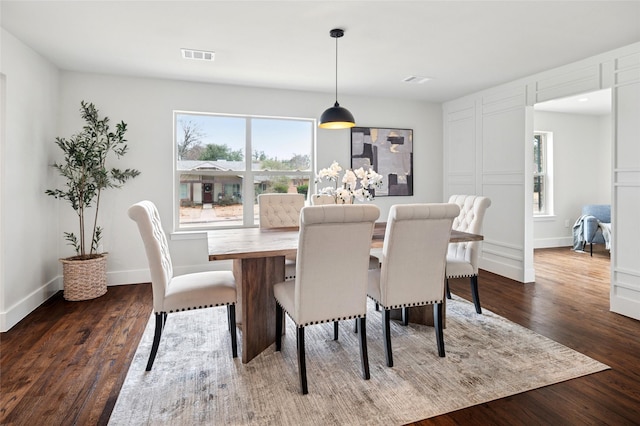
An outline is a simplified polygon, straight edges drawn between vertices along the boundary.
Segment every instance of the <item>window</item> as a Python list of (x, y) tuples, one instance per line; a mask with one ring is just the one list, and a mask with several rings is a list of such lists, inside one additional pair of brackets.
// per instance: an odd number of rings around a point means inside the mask
[(552, 142), (552, 135), (548, 132), (534, 132), (533, 149), (534, 164), (533, 171), (533, 211), (534, 215), (552, 215), (552, 156), (551, 144)]
[(312, 155), (315, 138), (315, 120), (288, 118), (227, 115), (184, 112), (174, 112), (174, 119), (176, 158), (175, 168), (176, 182), (176, 230), (211, 229), (222, 227), (252, 227), (258, 224), (257, 197), (260, 193), (285, 192), (296, 192), (306, 194), (312, 173)]

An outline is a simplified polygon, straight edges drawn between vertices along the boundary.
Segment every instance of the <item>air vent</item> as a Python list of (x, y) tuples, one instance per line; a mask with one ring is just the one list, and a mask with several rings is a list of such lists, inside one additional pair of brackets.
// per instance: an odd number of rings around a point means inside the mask
[(215, 57), (215, 52), (190, 49), (181, 49), (183, 59), (199, 60), (210, 61), (214, 61)]
[(418, 84), (422, 84), (432, 79), (428, 77), (418, 76), (411, 75), (403, 79), (402, 81), (407, 83)]

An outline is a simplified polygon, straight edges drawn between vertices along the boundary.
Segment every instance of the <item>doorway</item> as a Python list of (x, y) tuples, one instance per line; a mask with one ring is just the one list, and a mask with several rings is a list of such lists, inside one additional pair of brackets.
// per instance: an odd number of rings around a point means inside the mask
[[(533, 213), (533, 228), (534, 248), (573, 247), (573, 225), (582, 213), (582, 206), (590, 204), (611, 204), (612, 185), (611, 180), (612, 173), (611, 166), (612, 145), (611, 88), (599, 91), (541, 103), (534, 105), (534, 134), (544, 136), (544, 144), (538, 138), (538, 158), (534, 154), (535, 168), (542, 167), (546, 180), (543, 185), (534, 186), (534, 197), (545, 197), (544, 210)], [(605, 250), (603, 245), (596, 250)]]

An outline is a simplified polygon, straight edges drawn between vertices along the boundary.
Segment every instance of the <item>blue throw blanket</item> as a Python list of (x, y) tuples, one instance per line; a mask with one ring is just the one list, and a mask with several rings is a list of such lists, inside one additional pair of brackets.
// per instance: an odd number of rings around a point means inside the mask
[(576, 221), (573, 226), (573, 250), (582, 251), (584, 244), (584, 230), (583, 232), (584, 222), (585, 218), (589, 215), (581, 215)]

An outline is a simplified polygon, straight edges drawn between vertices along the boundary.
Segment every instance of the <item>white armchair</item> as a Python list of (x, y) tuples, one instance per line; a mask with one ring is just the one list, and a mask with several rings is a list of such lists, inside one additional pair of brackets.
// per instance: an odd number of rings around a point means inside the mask
[(434, 323), (439, 357), (445, 357), (442, 317), (442, 309), (444, 293), (446, 254), (454, 218), (459, 214), (460, 208), (455, 204), (443, 204), (416, 204), (394, 205), (390, 209), (386, 228), (380, 268), (369, 270), (368, 296), (383, 309), (383, 337), (387, 367), (393, 367), (393, 360), (390, 335), (390, 310), (399, 308), (403, 309), (403, 324), (408, 323), (408, 307), (434, 304)]
[[(258, 194), (259, 220), (259, 226), (262, 228), (271, 228), (294, 227), (299, 226), (299, 220), (300, 212), (305, 204), (305, 198), (303, 194), (275, 193)], [(285, 279), (288, 280), (295, 278), (295, 270), (296, 268), (295, 259), (291, 258), (285, 258)]]
[(149, 201), (142, 201), (131, 206), (128, 210), (129, 217), (136, 222), (143, 241), (151, 276), (153, 295), (153, 307), (155, 315), (155, 331), (151, 351), (145, 371), (151, 371), (157, 353), (162, 333), (169, 313), (220, 306), (227, 306), (228, 325), (231, 337), (232, 352), (233, 358), (237, 357), (237, 344), (235, 314), (235, 305), (237, 298), (237, 293), (235, 280), (232, 271), (211, 271), (174, 276), (172, 263), (165, 234), (162, 228), (158, 212), (154, 204)]
[[(448, 282), (449, 278), (470, 278), (472, 296), (476, 311), (479, 315), (482, 313), (479, 295), (478, 284), (478, 262), (480, 246), (480, 241), (453, 243), (449, 245), (447, 256), (447, 267), (446, 271), (447, 281), (446, 292), (449, 299), (451, 298)], [(481, 233), (483, 221), (486, 210), (491, 204), (491, 200), (487, 197), (471, 195), (452, 195), (448, 202), (457, 204), (460, 208), (460, 213), (453, 223), (453, 229), (460, 231), (477, 234)]]
[(296, 325), (300, 386), (303, 394), (308, 393), (306, 370), (304, 331), (306, 326), (328, 322), (334, 322), (334, 339), (337, 339), (337, 321), (357, 318), (360, 329), (360, 347), (362, 374), (365, 380), (369, 379), (369, 368), (366, 341), (366, 302), (367, 268), (372, 235), (375, 222), (379, 215), (379, 208), (373, 205), (327, 205), (304, 207), (301, 212), (299, 241), (297, 255), (295, 280), (275, 284), (274, 291), (276, 302), (276, 352), (281, 350), (283, 319), (284, 310)]

